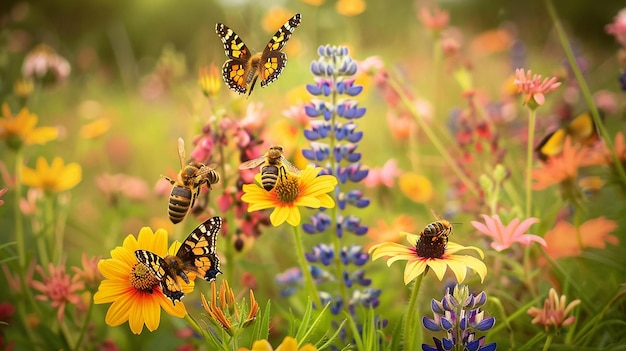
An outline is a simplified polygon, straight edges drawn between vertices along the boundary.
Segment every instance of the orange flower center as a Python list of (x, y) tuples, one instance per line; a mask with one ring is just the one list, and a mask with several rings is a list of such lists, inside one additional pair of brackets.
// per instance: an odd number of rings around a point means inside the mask
[(291, 203), (296, 200), (298, 196), (300, 191), (299, 186), (298, 177), (293, 176), (286, 174), (284, 179), (277, 182), (275, 186), (275, 189), (278, 200), (283, 203), (287, 204)]
[(129, 274), (130, 282), (133, 287), (138, 290), (144, 292), (148, 292), (152, 293), (153, 289), (160, 283), (159, 279), (142, 263), (137, 262), (134, 266)]

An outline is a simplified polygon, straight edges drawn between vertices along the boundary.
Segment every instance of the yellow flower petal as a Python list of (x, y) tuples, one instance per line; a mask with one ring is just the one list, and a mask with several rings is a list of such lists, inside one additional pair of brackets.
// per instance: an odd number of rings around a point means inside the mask
[[(134, 334), (141, 334), (145, 320), (145, 316), (143, 313), (143, 307), (141, 303), (132, 303), (128, 308), (128, 320), (129, 326), (131, 330)], [(144, 302), (146, 301), (141, 301)]]
[(301, 219), (301, 215), (299, 210), (298, 207), (292, 207), (288, 214), (286, 221), (293, 226), (298, 226), (300, 223)]
[(278, 226), (283, 223), (284, 223), (287, 218), (289, 215), (290, 208), (286, 207), (276, 207), (270, 216), (270, 220), (273, 226)]
[(160, 322), (160, 316), (159, 301), (152, 299), (144, 299), (143, 304), (140, 305), (140, 318), (139, 323), (145, 323), (146, 327), (151, 331), (157, 330)]
[(443, 278), (447, 269), (448, 263), (447, 265), (447, 260), (437, 259), (428, 259), (426, 263), (433, 271), (439, 280), (441, 281)]
[(264, 340), (258, 340), (254, 342), (253, 343), (251, 351), (273, 351), (273, 349), (271, 345), (267, 340), (263, 339)]
[(417, 277), (424, 272), (427, 266), (425, 260), (418, 260), (414, 261), (409, 261), (405, 267), (404, 274), (404, 282), (406, 286), (408, 284)]

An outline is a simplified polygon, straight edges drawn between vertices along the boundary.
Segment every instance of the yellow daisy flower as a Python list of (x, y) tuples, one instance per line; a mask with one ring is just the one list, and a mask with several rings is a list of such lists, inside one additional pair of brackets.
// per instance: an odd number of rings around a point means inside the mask
[[(405, 236), (411, 246), (406, 246), (392, 242), (386, 242), (375, 245), (368, 250), (374, 260), (383, 257), (388, 256), (387, 265), (389, 266), (393, 263), (400, 260), (408, 260), (404, 272), (404, 281), (407, 285), (418, 276), (427, 271), (428, 268), (432, 269), (439, 280), (442, 280), (448, 267), (452, 270), (459, 284), (465, 279), (467, 268), (472, 268), (481, 278), (482, 282), (487, 272), (487, 266), (480, 260), (473, 256), (461, 255), (456, 255), (457, 252), (463, 250), (474, 250), (483, 258), (484, 254), (479, 248), (472, 246), (464, 246), (451, 242), (447, 242), (447, 237), (442, 238), (432, 237), (423, 237), (418, 235), (402, 232), (401, 234)], [(419, 240), (428, 240), (427, 244), (422, 245), (418, 245)], [(430, 240), (433, 238), (438, 238), (435, 240)]]
[(219, 92), (222, 85), (222, 79), (219, 68), (214, 64), (212, 64), (208, 67), (204, 66), (199, 69), (199, 84), (204, 95), (208, 97), (212, 96), (216, 96)]
[(308, 165), (299, 176), (287, 172), (286, 179), (279, 181), (273, 189), (268, 191), (261, 187), (261, 173), (256, 174), (255, 178), (256, 184), (243, 184), (243, 192), (242, 201), (249, 203), (248, 212), (256, 211), (271, 208), (275, 208), (270, 216), (271, 223), (276, 227), (286, 221), (293, 226), (299, 226), (301, 219), (299, 207), (320, 208), (331, 208), (335, 206), (334, 199), (327, 194), (335, 189), (338, 180), (332, 175), (318, 175), (322, 168), (315, 167)]
[(23, 184), (32, 187), (41, 189), (45, 191), (56, 192), (64, 191), (72, 188), (78, 184), (82, 178), (82, 169), (80, 165), (76, 163), (70, 163), (64, 166), (64, 161), (59, 157), (55, 157), (49, 166), (44, 157), (38, 157), (35, 170), (25, 166), (22, 166), (23, 179), (22, 180)]
[(286, 336), (283, 340), (281, 344), (274, 350), (271, 345), (268, 341), (264, 339), (255, 341), (252, 346), (252, 349), (248, 349), (244, 347), (238, 349), (238, 351), (317, 351), (317, 349), (312, 343), (308, 343), (299, 348), (297, 340), (290, 336)]
[(58, 130), (54, 127), (40, 127), (36, 128), (38, 118), (35, 114), (31, 114), (27, 108), (23, 108), (16, 116), (13, 116), (7, 103), (2, 104), (2, 116), (0, 116), (0, 139), (5, 139), (9, 147), (15, 150), (19, 149), (22, 145), (43, 144), (58, 137)]
[[(106, 324), (110, 326), (118, 326), (128, 321), (131, 331), (136, 334), (141, 334), (144, 324), (151, 331), (157, 330), (160, 322), (160, 312), (161, 308), (171, 315), (182, 319), (188, 312), (182, 302), (174, 304), (163, 293), (158, 280), (150, 270), (143, 264), (138, 262), (135, 254), (135, 250), (148, 250), (164, 258), (168, 253), (173, 255), (181, 244), (175, 241), (167, 251), (168, 233), (163, 229), (159, 229), (154, 232), (148, 227), (142, 227), (137, 238), (130, 234), (124, 240), (122, 246), (117, 247), (111, 251), (111, 258), (100, 260), (98, 264), (98, 269), (105, 278), (101, 283), (98, 290), (94, 296), (94, 303), (98, 304), (111, 303), (105, 318)], [(190, 284), (186, 284), (179, 276), (178, 281), (185, 293), (193, 291), (195, 274), (189, 274)]]

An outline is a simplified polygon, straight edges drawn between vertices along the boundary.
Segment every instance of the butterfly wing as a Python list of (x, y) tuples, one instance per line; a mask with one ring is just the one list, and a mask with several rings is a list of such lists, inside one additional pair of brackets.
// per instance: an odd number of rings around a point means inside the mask
[(168, 268), (165, 260), (153, 252), (145, 250), (136, 250), (135, 255), (139, 262), (145, 265), (155, 276), (159, 281), (164, 295), (175, 304), (176, 301), (180, 301), (184, 296), (181, 285), (177, 282), (176, 278), (167, 274)]
[(217, 23), (215, 30), (223, 44), (226, 56), (229, 58), (224, 64), (222, 68), (222, 73), (224, 81), (230, 89), (242, 94), (246, 94), (246, 81), (248, 65), (251, 55), (249, 50), (241, 38), (231, 29), (221, 23)]
[(285, 45), (295, 30), (301, 23), (301, 14), (296, 14), (285, 23), (279, 29), (270, 40), (263, 51), (259, 68), (260, 70), (261, 86), (263, 87), (271, 83), (276, 80), (286, 65), (287, 60), (287, 56), (280, 51)]
[(598, 138), (596, 130), (595, 124), (591, 115), (589, 112), (585, 112), (575, 117), (567, 127), (567, 132), (572, 138), (572, 142), (579, 142), (583, 144), (588, 146), (593, 144)]
[(176, 255), (183, 263), (186, 270), (195, 271), (197, 275), (210, 282), (214, 280), (217, 275), (221, 273), (219, 269), (219, 259), (216, 253), (216, 242), (217, 236), (222, 224), (222, 219), (219, 217), (212, 217), (198, 226), (185, 240)]

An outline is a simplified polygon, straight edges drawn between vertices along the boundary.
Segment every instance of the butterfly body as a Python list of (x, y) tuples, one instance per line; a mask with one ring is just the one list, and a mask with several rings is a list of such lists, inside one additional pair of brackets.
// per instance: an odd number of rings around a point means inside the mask
[(219, 269), (220, 263), (215, 248), (217, 235), (221, 227), (222, 221), (221, 217), (213, 217), (201, 224), (189, 234), (175, 255), (169, 255), (162, 257), (148, 250), (136, 250), (135, 255), (139, 262), (147, 266), (159, 281), (164, 295), (174, 303), (180, 300), (185, 296), (178, 278), (189, 284), (190, 280), (188, 274), (192, 272), (209, 282), (215, 280), (216, 276), (222, 273)]
[(245, 94), (250, 95), (259, 77), (261, 78), (260, 84), (263, 87), (271, 83), (276, 80), (286, 65), (287, 61), (287, 56), (281, 50), (291, 36), (296, 27), (300, 24), (301, 18), (300, 14), (296, 14), (285, 23), (274, 35), (270, 40), (263, 51), (252, 55), (243, 41), (234, 31), (223, 24), (219, 23), (216, 24), (216, 32), (220, 38), (224, 46), (225, 54), (229, 58), (224, 64), (222, 70), (224, 80), (230, 89), (235, 91), (240, 94)]

